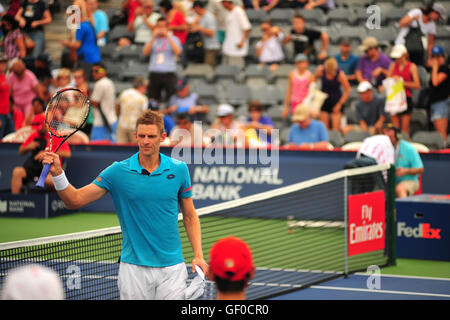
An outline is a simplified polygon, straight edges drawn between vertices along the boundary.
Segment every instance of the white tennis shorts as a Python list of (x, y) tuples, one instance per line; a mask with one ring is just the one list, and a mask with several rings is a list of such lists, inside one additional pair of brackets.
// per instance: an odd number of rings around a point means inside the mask
[(188, 275), (186, 266), (184, 262), (176, 265), (165, 267), (152, 267), (140, 266), (121, 262), (119, 269), (118, 284), (121, 300), (185, 300), (186, 282)]

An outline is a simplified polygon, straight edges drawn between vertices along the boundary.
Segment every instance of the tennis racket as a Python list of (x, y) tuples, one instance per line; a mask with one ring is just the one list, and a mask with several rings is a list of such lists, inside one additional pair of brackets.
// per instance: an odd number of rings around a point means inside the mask
[[(50, 151), (57, 152), (63, 143), (84, 125), (90, 110), (90, 104), (88, 96), (80, 90), (73, 88), (66, 88), (61, 90), (60, 90), (52, 97), (47, 105), (45, 115), (45, 123), (50, 139), (49, 147)], [(36, 185), (41, 188), (44, 187), (45, 181), (50, 170), (51, 164), (45, 164), (42, 171), (39, 179)], [(53, 142), (53, 138), (55, 137), (62, 138), (61, 142), (54, 149)]]

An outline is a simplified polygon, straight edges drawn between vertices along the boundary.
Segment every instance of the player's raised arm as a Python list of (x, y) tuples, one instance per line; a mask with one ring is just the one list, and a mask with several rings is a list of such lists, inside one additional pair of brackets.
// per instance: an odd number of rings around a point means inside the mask
[(59, 156), (55, 153), (46, 151), (43, 160), (43, 164), (51, 164), (50, 171), (55, 188), (59, 196), (63, 201), (68, 209), (77, 209), (95, 201), (99, 199), (107, 193), (108, 191), (92, 183), (89, 184), (79, 189), (76, 188), (69, 183), (61, 166)]

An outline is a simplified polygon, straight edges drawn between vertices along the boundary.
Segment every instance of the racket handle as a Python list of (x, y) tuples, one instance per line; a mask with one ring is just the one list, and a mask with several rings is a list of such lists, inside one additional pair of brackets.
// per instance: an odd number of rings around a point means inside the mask
[(48, 175), (51, 165), (52, 164), (45, 164), (43, 167), (41, 174), (37, 183), (36, 186), (43, 188), (45, 184), (45, 181)]

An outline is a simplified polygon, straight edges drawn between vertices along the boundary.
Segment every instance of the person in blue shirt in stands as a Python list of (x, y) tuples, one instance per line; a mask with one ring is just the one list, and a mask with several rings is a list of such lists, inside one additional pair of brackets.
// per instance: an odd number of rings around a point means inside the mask
[(163, 112), (166, 114), (176, 118), (176, 115), (182, 113), (187, 113), (190, 115), (191, 121), (199, 121), (204, 120), (203, 117), (208, 113), (209, 109), (208, 105), (203, 104), (197, 93), (190, 91), (190, 86), (186, 78), (181, 78), (177, 80), (176, 89), (176, 94), (171, 97), (169, 101), (169, 107)]
[(208, 266), (204, 258), (202, 248), (200, 222), (193, 204), (191, 182), (188, 168), (185, 163), (160, 153), (160, 145), (165, 139), (162, 115), (148, 109), (136, 121), (136, 137), (139, 151), (127, 159), (113, 163), (99, 174), (92, 183), (77, 189), (69, 183), (62, 168), (57, 155), (51, 152), (45, 152), (43, 164), (51, 164), (50, 173), (59, 196), (68, 208), (80, 208), (101, 198), (109, 192), (113, 200), (123, 235), (118, 280), (120, 298), (138, 300), (146, 299), (169, 300), (187, 298), (186, 282), (188, 275), (182, 251), (182, 246), (178, 223), (178, 214), (181, 210), (184, 226), (193, 251), (192, 267), (194, 272), (200, 267), (206, 275), (208, 271)]
[(424, 166), (419, 154), (412, 144), (400, 138), (400, 130), (391, 123), (386, 123), (383, 127), (383, 133), (390, 138), (391, 142), (395, 149), (394, 158), (396, 169), (396, 196), (399, 198), (407, 197), (415, 194), (420, 186), (419, 177), (424, 171)]
[(327, 130), (322, 122), (318, 120), (311, 119), (308, 108), (301, 104), (296, 107), (292, 120), (295, 123), (290, 127), (288, 139), (286, 146), (295, 146), (306, 149), (328, 149), (328, 135)]
[(355, 72), (358, 62), (359, 58), (352, 53), (352, 45), (350, 39), (344, 36), (339, 43), (339, 47), (340, 53), (335, 55), (335, 57), (338, 63), (339, 69), (343, 70), (348, 79), (351, 84), (356, 84), (358, 83), (356, 79)]
[(269, 116), (263, 115), (263, 111), (264, 107), (259, 101), (250, 101), (248, 107), (249, 115), (245, 124), (246, 128), (246, 133), (247, 137), (253, 136), (259, 141), (263, 143), (271, 143), (271, 138), (274, 127), (273, 121)]
[[(167, 102), (176, 91), (176, 86), (177, 78), (176, 73), (177, 57), (181, 55), (182, 51), (182, 46), (178, 38), (169, 34), (168, 23), (164, 18), (159, 18), (153, 31), (153, 36), (143, 47), (142, 52), (144, 56), (149, 56), (149, 80), (150, 84), (148, 88), (148, 98), (157, 100), (159, 102)], [(164, 99), (162, 94), (164, 91)]]

